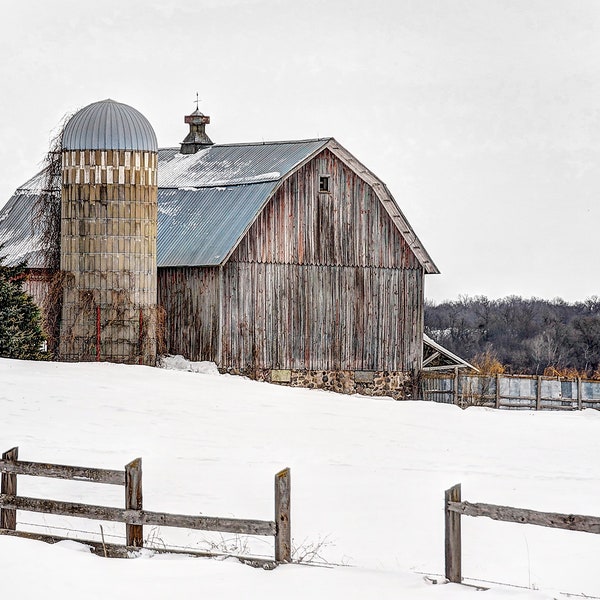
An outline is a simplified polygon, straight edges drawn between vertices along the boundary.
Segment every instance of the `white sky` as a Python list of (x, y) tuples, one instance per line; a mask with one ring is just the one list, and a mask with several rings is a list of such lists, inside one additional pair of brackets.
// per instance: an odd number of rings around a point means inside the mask
[(2, 84), (0, 123), (0, 205), (38, 169), (53, 130), (67, 113), (107, 97), (132, 105), (146, 115), (155, 128), (161, 146), (177, 145), (187, 133), (182, 117), (193, 110), (196, 90), (200, 93), (202, 111), (212, 117), (207, 133), (217, 143), (333, 136), (385, 181), (443, 274), (427, 277), (427, 296), (435, 301), (472, 293), (497, 297), (512, 294), (576, 300), (600, 293), (598, 256), (600, 208), (600, 2), (593, 0), (119, 0), (86, 3), (80, 0), (3, 2), (0, 23), (0, 80)]

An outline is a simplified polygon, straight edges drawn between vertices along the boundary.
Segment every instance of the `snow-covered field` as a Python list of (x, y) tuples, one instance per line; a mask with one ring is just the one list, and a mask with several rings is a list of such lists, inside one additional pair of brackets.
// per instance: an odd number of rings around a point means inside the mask
[[(600, 515), (600, 412), (564, 413), (509, 412), (348, 396), (262, 384), (235, 377), (106, 364), (33, 363), (0, 359), (0, 451), (18, 445), (21, 459), (117, 469), (140, 455), (143, 459), (145, 509), (212, 516), (273, 519), (273, 475), (284, 466), (292, 469), (292, 531), (298, 557), (318, 545), (325, 566), (285, 565), (268, 572), (235, 561), (146, 554), (135, 560), (107, 560), (88, 553), (81, 545), (68, 542), (53, 546), (19, 538), (0, 537), (0, 567), (3, 595), (9, 589), (16, 598), (211, 598), (228, 599), (253, 598), (462, 598), (482, 593), (464, 586), (428, 584), (423, 573), (443, 574), (443, 490), (460, 481), (464, 499), (559, 512)], [(524, 587), (490, 585), (483, 598), (568, 598), (563, 592), (600, 596), (597, 562), (600, 555), (600, 536), (463, 517), (463, 576)], [(19, 476), (19, 494), (123, 507), (123, 488)], [(245, 549), (255, 554), (272, 556), (272, 538), (243, 539), (183, 530), (145, 528), (151, 543), (195, 548)], [(66, 534), (60, 527), (81, 530), (80, 537), (98, 539), (98, 522), (19, 512), (20, 529)], [(107, 541), (119, 542), (125, 530), (121, 525), (104, 524)]]

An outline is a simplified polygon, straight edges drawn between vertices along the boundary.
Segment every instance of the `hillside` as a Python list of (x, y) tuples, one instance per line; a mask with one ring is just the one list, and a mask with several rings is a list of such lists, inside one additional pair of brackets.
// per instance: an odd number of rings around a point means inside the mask
[[(575, 413), (508, 412), (413, 402), (400, 402), (281, 387), (233, 377), (104, 364), (33, 363), (0, 359), (0, 450), (19, 445), (21, 459), (119, 469), (135, 457), (143, 456), (145, 509), (241, 518), (272, 519), (274, 473), (284, 466), (292, 468), (292, 531), (298, 557), (319, 545), (320, 566), (288, 565), (266, 572), (234, 561), (145, 554), (137, 560), (105, 560), (70, 542), (57, 546), (0, 536), (3, 593), (19, 598), (119, 598), (212, 597), (221, 599), (260, 598), (464, 598), (476, 593), (473, 588), (425, 583), (423, 573), (443, 573), (443, 491), (461, 481), (464, 499), (567, 513), (599, 514), (600, 480), (600, 412)], [(600, 554), (600, 536), (463, 518), (464, 576), (522, 586), (528, 589), (493, 586), (482, 598), (562, 598), (561, 592), (600, 596), (595, 558)], [(122, 488), (19, 476), (19, 494), (122, 507)], [(188, 531), (146, 528), (145, 535), (155, 544), (236, 551), (243, 548), (257, 555), (271, 556), (273, 543), (263, 538), (252, 541)], [(97, 522), (19, 512), (23, 529), (66, 534), (60, 527), (100, 534)], [(118, 542), (124, 528), (104, 523), (108, 541)]]

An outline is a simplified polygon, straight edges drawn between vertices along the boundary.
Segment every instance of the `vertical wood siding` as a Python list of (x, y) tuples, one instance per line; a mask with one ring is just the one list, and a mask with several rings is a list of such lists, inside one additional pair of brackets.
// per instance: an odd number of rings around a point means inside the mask
[[(372, 188), (330, 152), (325, 150), (283, 183), (273, 200), (267, 205), (238, 246), (230, 260), (238, 262), (271, 262), (275, 263), (410, 268), (421, 268), (420, 264), (388, 215)], [(332, 193), (319, 193), (319, 175), (330, 175)]]
[[(285, 182), (252, 226), (224, 268), (222, 366), (240, 368), (282, 368), (324, 370), (393, 370), (410, 371), (420, 368), (423, 318), (423, 269), (376, 196), (372, 188), (328, 151), (324, 151)], [(330, 176), (331, 193), (319, 193), (320, 175)]]
[(419, 368), (422, 338), (419, 328), (421, 322), (422, 304), (414, 301), (422, 289), (422, 271), (418, 269), (388, 269), (372, 267), (354, 267), (230, 262), (224, 268), (223, 327), (223, 347), (222, 366), (245, 369), (253, 367), (322, 370), (381, 370), (408, 371)]
[(158, 302), (165, 310), (165, 340), (168, 354), (181, 354), (192, 360), (209, 360), (218, 363), (219, 327), (219, 268), (159, 268), (158, 273)]

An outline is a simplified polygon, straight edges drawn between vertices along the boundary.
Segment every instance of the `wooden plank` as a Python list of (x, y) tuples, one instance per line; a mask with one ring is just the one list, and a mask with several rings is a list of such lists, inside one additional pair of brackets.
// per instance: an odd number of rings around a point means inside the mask
[(13, 460), (6, 460), (4, 459), (0, 461), (0, 472), (18, 475), (16, 474), (54, 478), (101, 483), (117, 485), (125, 485), (125, 471), (100, 469), (33, 462)]
[(276, 532), (275, 521), (249, 520), (185, 515), (139, 510), (134, 510), (53, 500), (5, 495), (0, 494), (0, 507), (23, 510), (33, 512), (76, 517), (114, 522), (122, 522), (134, 525), (150, 525), (244, 534), (255, 535), (274, 536)]
[(481, 516), (487, 517), (495, 520), (534, 525), (600, 534), (600, 517), (571, 514), (552, 513), (492, 504), (463, 502), (451, 500), (448, 505), (448, 511), (459, 514), (476, 517)]
[(286, 468), (279, 472), (275, 476), (275, 523), (276, 527), (275, 542), (275, 560), (278, 562), (291, 562), (291, 484), (290, 469)]
[(449, 509), (453, 504), (460, 503), (461, 497), (461, 484), (458, 484), (445, 491), (445, 500), (444, 504), (445, 512), (445, 576), (450, 582), (457, 583), (461, 583), (462, 579), (461, 552), (461, 517), (459, 513), (453, 512)]
[[(125, 506), (126, 510), (141, 510), (143, 506), (142, 487), (142, 458), (137, 458), (125, 466)], [(143, 547), (143, 525), (127, 523), (126, 528), (126, 546)]]
[[(3, 495), (17, 495), (17, 475), (12, 473), (5, 473), (3, 472), (1, 476), (0, 493)], [(1, 508), (0, 513), (0, 529), (15, 530), (16, 528), (16, 509)], [(18, 457), (18, 447), (14, 447), (2, 454), (2, 460), (16, 461)]]

